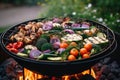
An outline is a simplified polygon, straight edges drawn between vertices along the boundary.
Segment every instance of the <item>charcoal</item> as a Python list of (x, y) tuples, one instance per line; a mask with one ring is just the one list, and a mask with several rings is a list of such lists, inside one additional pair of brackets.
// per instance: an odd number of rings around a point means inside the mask
[(111, 58), (109, 57), (105, 58), (104, 58), (102, 63), (104, 64), (108, 64)]
[(100, 68), (104, 65), (100, 63), (99, 63), (96, 65)]
[(109, 71), (111, 71), (109, 66), (105, 65), (107, 66), (104, 65), (101, 69), (101, 70), (104, 75), (108, 75), (107, 74), (111, 72)]
[(112, 67), (110, 68), (115, 68), (113, 69), (118, 68), (119, 68), (119, 66), (117, 62), (115, 61), (113, 62), (112, 62), (110, 66)]
[(113, 73), (109, 73), (107, 77), (109, 80), (113, 80), (117, 78), (116, 77)]
[(105, 80), (106, 78), (106, 76), (105, 75), (101, 75), (100, 80)]

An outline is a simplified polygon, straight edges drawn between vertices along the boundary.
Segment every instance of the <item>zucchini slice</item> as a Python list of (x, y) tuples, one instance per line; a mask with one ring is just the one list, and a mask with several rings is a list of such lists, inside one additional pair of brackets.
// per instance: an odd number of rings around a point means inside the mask
[(63, 60), (62, 59), (62, 57), (47, 57), (48, 60), (57, 61)]

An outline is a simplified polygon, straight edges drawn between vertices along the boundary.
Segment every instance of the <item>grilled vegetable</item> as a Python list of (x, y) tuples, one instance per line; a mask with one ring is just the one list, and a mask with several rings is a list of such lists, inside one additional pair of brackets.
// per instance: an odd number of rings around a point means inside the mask
[(97, 37), (104, 38), (105, 39), (106, 38), (106, 34), (102, 33), (103, 32), (98, 32), (97, 35)]
[(41, 51), (44, 51), (50, 49), (48, 50), (52, 50), (52, 44), (48, 43), (44, 43), (41, 47)]
[(34, 59), (38, 57), (42, 52), (39, 52), (41, 51), (34, 49), (36, 50), (31, 50), (29, 54), (29, 57)]
[(45, 60), (49, 57), (57, 57), (59, 55), (56, 54), (44, 53), (37, 57), (38, 60)]
[(32, 45), (27, 45), (26, 44), (25, 49), (29, 50), (33, 50), (38, 48)]
[(63, 60), (62, 59), (62, 57), (47, 57), (48, 60), (57, 61)]
[(65, 48), (60, 48), (57, 50), (57, 54), (61, 54), (64, 50), (65, 52)]
[(61, 54), (62, 60), (66, 60), (68, 56), (71, 49), (76, 47), (70, 46), (64, 50)]
[(39, 38), (43, 38), (47, 40), (48, 43), (50, 40), (50, 36), (49, 38), (48, 34), (43, 34), (39, 36), (41, 37)]
[(19, 56), (24, 57), (28, 57), (28, 55), (24, 53), (19, 52), (19, 53), (16, 54)]
[(47, 43), (47, 40), (43, 38), (39, 38), (41, 39), (38, 39), (35, 46), (40, 50), (41, 50), (41, 46), (46, 43)]
[(89, 37), (85, 39), (84, 38), (85, 43), (90, 43), (97, 44), (108, 43), (108, 39), (100, 37)]
[(102, 50), (100, 46), (95, 44), (93, 44), (93, 46), (91, 47), (93, 47), (90, 54), (91, 55), (95, 54), (101, 51)]
[[(12, 52), (22, 57), (28, 57), (33, 59), (42, 60), (50, 60), (54, 61), (65, 60), (75, 60), (84, 58), (88, 58), (95, 54), (99, 52), (106, 47), (109, 41), (108, 36), (103, 32), (105, 31), (100, 30), (101, 28), (99, 30), (99, 26), (96, 27), (96, 24), (92, 24), (92, 23), (86, 20), (81, 20), (76, 19), (77, 21), (73, 20), (75, 21), (72, 20), (68, 17), (65, 18), (56, 18), (49, 20), (48, 19), (41, 21), (29, 22), (27, 24), (21, 25), (16, 29), (14, 29), (18, 31), (13, 32), (11, 36), (10, 37), (11, 42), (13, 42), (13, 43), (8, 43), (6, 46), (7, 49)], [(18, 41), (16, 42), (13, 41)]]
[(20, 42), (9, 43), (6, 47), (8, 50), (14, 53), (17, 53), (19, 51), (17, 50), (23, 47), (23, 42), (19, 41)]
[(75, 34), (69, 34), (65, 35), (65, 36), (61, 38), (61, 40), (66, 41), (79, 41), (83, 39), (81, 35)]

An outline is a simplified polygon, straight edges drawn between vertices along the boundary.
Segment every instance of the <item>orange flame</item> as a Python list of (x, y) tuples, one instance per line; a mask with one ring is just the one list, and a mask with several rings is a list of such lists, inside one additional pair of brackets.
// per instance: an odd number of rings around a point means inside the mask
[[(42, 79), (44, 76), (33, 72), (25, 68), (24, 69), (24, 79), (22, 74), (22, 76), (19, 76), (19, 80), (35, 80)], [(96, 75), (93, 69), (91, 68), (90, 70), (86, 70), (81, 73), (83, 75), (88, 74), (92, 75), (96, 80)], [(70, 80), (70, 76), (72, 75), (68, 75), (60, 77), (63, 79), (61, 80)], [(77, 80), (78, 77), (78, 74), (74, 74), (74, 78), (75, 76)], [(78, 80), (79, 80), (79, 79), (78, 78)]]
[[(34, 80), (41, 79), (43, 76), (39, 74), (33, 72), (25, 68), (24, 69), (24, 80)], [(23, 80), (23, 76), (19, 76), (19, 80)]]

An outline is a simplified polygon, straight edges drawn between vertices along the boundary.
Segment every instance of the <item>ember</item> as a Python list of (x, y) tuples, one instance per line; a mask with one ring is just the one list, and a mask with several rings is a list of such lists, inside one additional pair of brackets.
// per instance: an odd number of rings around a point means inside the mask
[[(24, 67), (24, 72), (23, 69), (14, 59), (10, 58), (6, 60), (6, 61), (1, 64), (0, 69), (0, 80), (87, 80), (92, 79), (90, 80), (95, 80), (96, 77), (96, 80), (120, 80), (120, 64), (119, 66), (117, 62), (112, 60), (112, 62), (110, 57), (109, 57), (110, 58), (106, 58), (100, 61), (96, 64), (93, 66), (91, 70), (87, 70), (81, 73), (72, 75), (68, 75), (60, 77), (51, 77), (45, 76), (35, 73), (34, 73), (29, 70), (25, 68)], [(88, 74), (91, 73), (91, 75)], [(92, 78), (91, 76), (92, 74)], [(90, 78), (87, 78), (88, 77)]]

